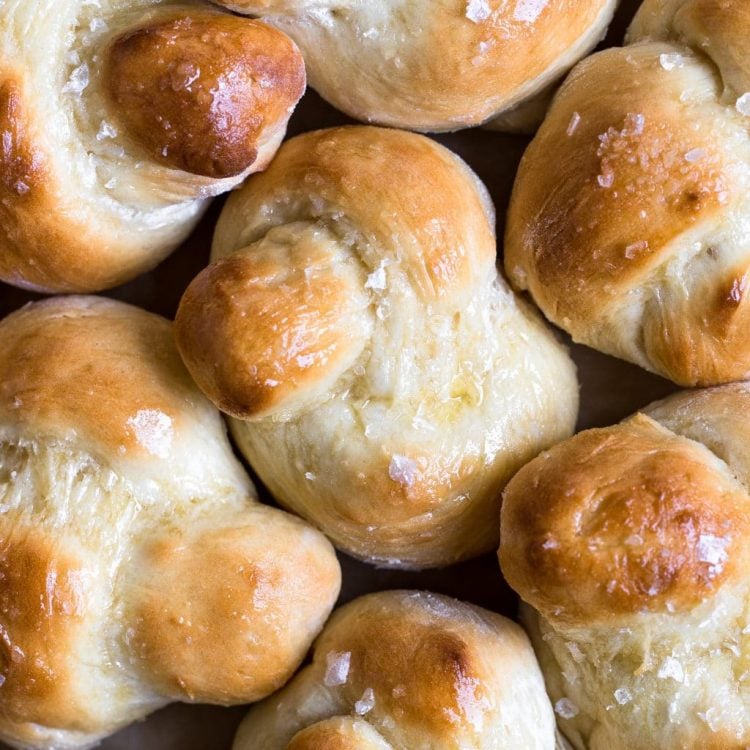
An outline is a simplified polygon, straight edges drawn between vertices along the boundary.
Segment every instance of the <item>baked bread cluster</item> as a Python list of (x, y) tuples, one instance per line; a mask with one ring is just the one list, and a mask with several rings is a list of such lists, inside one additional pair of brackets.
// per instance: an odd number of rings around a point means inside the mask
[(585, 431), (536, 458), (515, 476), (506, 490), (502, 512), (500, 559), (504, 576), (526, 603), (523, 619), (533, 639), (564, 734), (578, 750), (676, 750), (684, 748), (739, 750), (750, 745), (750, 719), (748, 654), (750, 627), (748, 556), (750, 533), (750, 384), (742, 383), (683, 393), (654, 404), (615, 427)]
[(202, 3), (144, 0), (65, 0), (53, 4), (39, 0), (7, 0), (0, 6), (0, 280), (37, 291), (94, 291), (112, 287), (152, 268), (188, 236), (212, 197), (236, 186), (249, 174), (265, 167), (283, 138), (288, 118), (305, 88), (304, 63), (291, 39), (263, 23), (230, 15)]
[[(34, 293), (96, 291), (133, 279), (159, 262), (189, 234), (213, 197), (233, 189), (215, 227), (210, 263), (184, 291), (174, 323), (121, 302), (90, 296), (56, 297), (20, 308), (0, 322), (0, 741), (23, 750), (82, 750), (172, 702), (254, 705), (238, 729), (233, 750), (740, 750), (750, 745), (750, 381), (750, 336), (745, 330), (750, 146), (750, 4), (744, 0), (644, 0), (623, 47), (602, 52), (576, 65), (521, 163), (506, 226), (504, 265), (512, 284), (573, 338), (683, 384), (714, 387), (677, 393), (614, 425), (573, 434), (579, 409), (577, 372), (563, 341), (498, 272), (494, 206), (482, 181), (456, 154), (415, 131), (447, 131), (478, 125), (520, 131), (540, 121), (560, 78), (604, 36), (617, 0), (0, 0), (0, 280)], [(421, 569), (451, 565), (497, 548), (502, 574), (521, 599), (521, 626), (491, 611), (426, 591), (379, 591), (337, 608), (342, 573), (334, 548), (378, 567)], [(323, 98), (367, 124), (314, 130), (281, 143), (308, 76)], [(395, 579), (348, 560), (344, 600)], [(228, 438), (223, 411), (237, 449), (274, 499), (301, 518), (261, 503)], [(474, 577), (483, 564), (448, 574)]]
[(267, 171), (252, 178), (230, 198), (216, 228), (212, 263), (188, 288), (176, 316), (177, 346), (196, 382), (218, 407), (232, 416), (231, 430), (239, 447), (276, 499), (323, 530), (339, 548), (363, 559), (398, 568), (446, 565), (496, 547), (500, 491), (513, 473), (540, 450), (572, 434), (579, 404), (573, 362), (535, 312), (512, 293), (495, 269), (494, 207), (479, 180), (457, 156), (425, 137), (401, 131), (357, 126), (309, 133), (286, 141)]
[(747, 297), (748, 133), (750, 126), (750, 6), (743, 0), (646, 0), (630, 28), (627, 47), (599, 52), (577, 66), (558, 93), (546, 120), (523, 158), (511, 202), (505, 248), (505, 269), (516, 288), (528, 290), (547, 317), (581, 342), (639, 365), (683, 385), (712, 385), (743, 379), (750, 375), (750, 339), (747, 322)]
[(548, 89), (603, 38), (617, 4), (616, 0), (465, 0), (213, 0), (220, 5), (255, 16), (287, 33), (299, 46), (305, 58), (311, 85), (337, 108), (361, 121), (421, 131), (455, 130), (489, 122), (490, 126), (506, 130), (527, 130), (539, 124), (549, 97)]
[(314, 646), (312, 661), (282, 691), (252, 709), (240, 727), (233, 750), (360, 750), (492, 748), (498, 750), (555, 750), (555, 718), (533, 650), (523, 630), (513, 622), (492, 612), (445, 597), (416, 591), (391, 591), (364, 596), (337, 610)]
[(233, 455), (218, 413), (196, 388), (180, 361), (167, 320), (120, 303), (91, 297), (56, 298), (21, 309), (0, 324), (0, 739), (21, 748), (61, 748), (88, 747), (123, 726), (175, 700), (225, 704), (254, 702), (281, 687), (293, 673), (328, 616), (339, 592), (340, 570), (331, 546), (321, 534), (289, 515), (257, 503), (252, 484)]

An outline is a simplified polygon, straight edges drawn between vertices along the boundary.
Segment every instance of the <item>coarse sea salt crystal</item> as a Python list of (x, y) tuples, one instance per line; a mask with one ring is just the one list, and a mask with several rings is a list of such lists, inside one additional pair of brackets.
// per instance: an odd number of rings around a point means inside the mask
[(605, 189), (611, 188), (614, 182), (614, 172), (610, 170), (606, 170), (602, 174), (597, 175), (597, 182), (599, 186)]
[(685, 153), (685, 160), (692, 163), (699, 161), (706, 157), (707, 153), (705, 149), (701, 148), (694, 148)]
[(684, 670), (680, 661), (670, 655), (664, 661), (659, 668), (657, 672), (657, 677), (660, 679), (671, 679), (679, 683), (684, 682)]
[(401, 484), (407, 487), (413, 486), (416, 478), (417, 466), (414, 460), (402, 455), (392, 455), (389, 467), (389, 476), (392, 480)]
[(750, 116), (750, 92), (745, 93), (736, 100), (735, 106), (738, 112), (745, 116)]
[(698, 712), (698, 717), (704, 721), (712, 732), (717, 732), (720, 726), (719, 719), (720, 717), (718, 709), (712, 707), (703, 712)]
[(80, 94), (89, 84), (90, 78), (88, 65), (84, 63), (73, 70), (68, 81), (63, 87), (63, 93), (73, 93)]
[(526, 23), (534, 23), (542, 13), (548, 4), (550, 0), (517, 0), (513, 16), (514, 20)]
[(378, 291), (385, 290), (387, 283), (386, 278), (385, 265), (382, 263), (376, 270), (369, 274), (365, 284), (365, 289), (370, 289)]
[(354, 709), (358, 715), (363, 716), (370, 712), (374, 708), (375, 702), (374, 692), (371, 688), (367, 688), (359, 701), (355, 702)]
[(567, 128), (566, 132), (568, 136), (572, 136), (575, 132), (580, 124), (581, 118), (580, 114), (576, 110), (573, 114)]
[(632, 701), (632, 695), (630, 691), (626, 688), (619, 688), (614, 691), (614, 697), (618, 704), (624, 705)]
[(640, 135), (643, 133), (646, 120), (645, 116), (641, 113), (627, 113), (625, 120), (625, 127), (623, 131), (623, 135), (627, 134)]
[(566, 645), (568, 650), (575, 662), (581, 663), (585, 660), (585, 656), (577, 644), (573, 642), (567, 642)]
[(474, 23), (479, 23), (487, 19), (491, 14), (491, 10), (487, 0), (468, 0), (465, 13), (466, 18)]
[(684, 57), (678, 53), (664, 53), (659, 56), (659, 63), (662, 68), (667, 71), (671, 71), (677, 68), (683, 67), (684, 63)]
[(579, 714), (579, 707), (568, 698), (562, 698), (555, 703), (554, 708), (555, 712), (563, 719), (571, 719)]
[[(633, 259), (639, 254), (649, 249), (649, 244), (647, 240), (642, 240), (628, 245), (625, 249), (625, 257), (628, 259)], [(636, 546), (638, 543), (636, 541)]]
[(107, 122), (108, 121), (103, 120), (100, 125), (99, 131), (97, 133), (96, 138), (99, 142), (108, 138), (114, 138), (117, 136), (118, 132), (114, 126)]
[(162, 412), (154, 409), (144, 409), (139, 411), (127, 420), (127, 427), (131, 430), (139, 444), (150, 454), (164, 459), (169, 455), (173, 439), (173, 427), (171, 418)]
[(718, 566), (723, 564), (727, 559), (727, 555), (726, 548), (729, 543), (729, 539), (712, 535), (700, 535), (698, 540), (697, 551), (698, 560), (713, 566)]
[(329, 652), (326, 657), (326, 671), (324, 677), (324, 684), (328, 687), (333, 687), (343, 685), (347, 682), (351, 661), (351, 652)]

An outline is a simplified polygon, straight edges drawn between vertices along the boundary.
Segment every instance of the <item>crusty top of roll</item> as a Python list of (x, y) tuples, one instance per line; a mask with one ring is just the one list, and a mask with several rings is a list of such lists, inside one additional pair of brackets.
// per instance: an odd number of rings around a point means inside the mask
[[(393, 130), (354, 127), (308, 133), (288, 141), (263, 176), (244, 186), (240, 200), (231, 201), (219, 219), (214, 242), (214, 255), (221, 258), (196, 278), (182, 299), (176, 321), (177, 343), (196, 382), (222, 410), (242, 419), (261, 418), (273, 410), (307, 402), (331, 387), (354, 363), (369, 340), (373, 324), (364, 263), (352, 262), (344, 231), (388, 250), (383, 260), (396, 261), (421, 301), (439, 306), (466, 299), (494, 265), (495, 247), (491, 221), (495, 214), (485, 190), (463, 163), (434, 141)], [(284, 213), (312, 202), (340, 211), (346, 222), (341, 229), (300, 225), (267, 234)], [(233, 253), (234, 249), (255, 244), (251, 252)]]
[(299, 750), (322, 747), (385, 750), (392, 748), (477, 748), (553, 750), (555, 741), (552, 713), (532, 651), (522, 630), (514, 623), (494, 613), (441, 596), (421, 592), (393, 591), (364, 596), (336, 611), (315, 646), (313, 661), (284, 690), (253, 709), (240, 727), (233, 750)]
[(479, 124), (522, 104), (558, 78), (602, 38), (616, 6), (615, 0), (549, 0), (542, 2), (535, 0), (449, 0), (437, 3), (430, 0), (376, 0), (292, 2), (286, 0), (214, 0), (219, 4), (239, 12), (255, 14), (289, 34), (303, 50), (312, 86), (337, 107), (362, 121), (423, 131), (454, 130)]
[(196, 388), (177, 355), (169, 321), (121, 303), (92, 297), (66, 297), (29, 305), (0, 321), (0, 578), (6, 583), (0, 592), (0, 739), (26, 748), (85, 747), (174, 699), (229, 704), (258, 700), (282, 685), (298, 665), (329, 612), (339, 591), (340, 573), (333, 550), (324, 537), (293, 517), (255, 502), (253, 486), (234, 457), (218, 413)]
[(750, 384), (740, 383), (676, 394), (613, 427), (586, 431), (546, 452), (522, 469), (507, 486), (502, 512), (500, 560), (506, 579), (525, 601), (521, 614), (533, 641), (562, 730), (576, 750), (680, 750), (687, 747), (715, 750), (742, 750), (750, 745), (750, 702), (748, 695), (750, 640), (749, 540), (750, 536)]
[(506, 237), (505, 267), (515, 286), (529, 290), (548, 318), (565, 328), (577, 340), (640, 365), (684, 385), (709, 385), (741, 379), (750, 374), (750, 340), (747, 329), (745, 226), (750, 205), (748, 201), (748, 118), (742, 111), (743, 95), (750, 90), (750, 60), (744, 40), (750, 30), (750, 14), (744, 2), (711, 0), (645, 2), (629, 31), (630, 46), (599, 53), (576, 66), (557, 96), (545, 122), (524, 157), (513, 194)]
[(572, 361), (534, 311), (513, 295), (495, 268), (494, 210), (484, 187), (463, 161), (433, 140), (403, 131), (359, 126), (310, 132), (285, 142), (268, 170), (250, 180), (229, 199), (217, 225), (212, 264), (189, 285), (178, 308), (175, 325), (178, 348), (197, 383), (218, 407), (236, 418), (231, 425), (240, 448), (278, 500), (318, 525), (343, 549), (370, 560), (398, 566), (447, 564), (495, 546), (498, 495), (508, 477), (526, 460), (572, 431), (577, 409), (577, 386)]
[(257, 21), (235, 17), (193, 1), (165, 0), (70, 0), (50, 6), (41, 0), (8, 0), (0, 10), (0, 130), (4, 135), (0, 158), (0, 278), (9, 283), (41, 291), (93, 291), (117, 285), (154, 266), (189, 234), (211, 197), (231, 189), (249, 174), (265, 167), (281, 141), (289, 116), (305, 87), (304, 64), (295, 43), (281, 32)]
[[(206, 471), (211, 478), (252, 493), (250, 483), (227, 449), (216, 411), (196, 390), (172, 343), (170, 322), (139, 309), (96, 297), (56, 298), (24, 307), (0, 324), (0, 422), (15, 435), (60, 440), (73, 439), (102, 460), (132, 474), (134, 482), (152, 478), (198, 481)], [(194, 461), (198, 444), (205, 461)]]
[(671, 612), (694, 608), (726, 583), (744, 580), (746, 558), (744, 541), (750, 532), (750, 497), (725, 463), (701, 444), (674, 434), (646, 415), (638, 415), (616, 427), (586, 431), (546, 452), (522, 469), (506, 488), (502, 513), (501, 560), (506, 580), (548, 619), (580, 624), (617, 619), (643, 612)]
[(304, 91), (305, 77), (291, 40), (267, 25), (223, 14), (193, 10), (151, 20), (115, 38), (107, 51), (105, 85), (117, 118), (156, 160), (183, 171), (217, 178), (232, 177), (245, 172), (258, 158), (263, 130), (269, 122), (283, 120)]

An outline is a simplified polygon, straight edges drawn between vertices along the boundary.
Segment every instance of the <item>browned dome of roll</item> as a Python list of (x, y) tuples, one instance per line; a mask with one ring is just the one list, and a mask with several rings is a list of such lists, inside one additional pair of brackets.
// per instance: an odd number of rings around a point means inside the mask
[(265, 168), (283, 138), (289, 117), (305, 88), (304, 62), (293, 41), (269, 25), (180, 0), (68, 1), (55, 4), (53, 23), (43, 0), (29, 0), (0, 6), (0, 133), (0, 281), (41, 292), (90, 292), (117, 286), (154, 267), (187, 238), (213, 197), (236, 187), (247, 175)]
[(746, 278), (750, 263), (744, 229), (747, 213), (750, 112), (750, 59), (744, 40), (750, 30), (750, 16), (743, 2), (711, 0), (646, 1), (629, 31), (629, 46), (596, 54), (575, 68), (556, 97), (542, 128), (524, 156), (512, 197), (505, 246), (505, 269), (515, 286), (529, 291), (546, 316), (581, 342), (640, 365), (683, 385), (712, 385), (743, 379), (750, 374), (750, 342)]

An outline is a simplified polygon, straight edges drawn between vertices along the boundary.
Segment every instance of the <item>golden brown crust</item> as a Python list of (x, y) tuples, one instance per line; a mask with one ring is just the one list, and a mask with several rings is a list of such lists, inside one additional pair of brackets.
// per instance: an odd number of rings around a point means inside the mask
[(344, 266), (340, 272), (330, 273), (330, 266), (338, 260), (324, 229), (309, 232), (309, 248), (298, 248), (295, 257), (290, 257), (283, 244), (261, 243), (211, 264), (190, 284), (181, 301), (176, 318), (175, 332), (178, 346), (198, 385), (221, 410), (238, 418), (259, 418), (273, 410), (293, 407), (303, 392), (306, 400), (321, 392), (351, 365), (363, 349), (368, 329), (365, 313), (368, 303), (358, 269)]
[(259, 22), (183, 5), (176, 0), (134, 0), (133, 5), (76, 3), (65, 5), (53, 30), (39, 14), (45, 12), (38, 3), (3, 4), (0, 17), (5, 32), (0, 42), (0, 124), (3, 137), (0, 147), (0, 280), (38, 291), (87, 292), (116, 286), (153, 267), (186, 238), (213, 196), (233, 188), (250, 172), (265, 168), (282, 138), (290, 115), (304, 87), (304, 66), (294, 43), (279, 32)]
[(5, 733), (10, 729), (26, 733), (35, 722), (63, 730), (84, 731), (92, 727), (92, 720), (76, 699), (70, 659), (88, 606), (87, 567), (66, 541), (54, 540), (38, 529), (21, 527), (2, 520), (0, 528), (0, 732)]
[(743, 540), (750, 529), (750, 499), (725, 466), (703, 446), (669, 432), (644, 415), (638, 415), (615, 427), (584, 432), (546, 452), (522, 469), (506, 487), (502, 511), (500, 559), (504, 574), (515, 590), (550, 621), (570, 624), (599, 622), (643, 612), (689, 611), (742, 573), (745, 554)]
[(23, 94), (19, 80), (9, 78), (0, 82), (0, 131), (3, 135), (0, 150), (0, 177), (7, 199), (13, 197), (20, 200), (29, 193), (32, 187), (36, 188), (43, 169), (40, 161), (40, 154), (34, 150), (34, 146), (29, 135), (28, 117), (23, 108)]
[(169, 321), (121, 303), (89, 297), (65, 297), (28, 305), (0, 323), (0, 738), (23, 747), (85, 747), (175, 699), (237, 704), (260, 698), (281, 686), (297, 667), (334, 604), (340, 585), (340, 571), (332, 548), (323, 535), (280, 511), (253, 503), (253, 487), (233, 455), (220, 418), (189, 377), (175, 350)]
[[(499, 615), (444, 597), (423, 592), (389, 591), (363, 596), (336, 611), (315, 645), (313, 660), (284, 690), (249, 712), (235, 740), (235, 750), (285, 750), (329, 746), (309, 744), (316, 740), (330, 743), (331, 748), (407, 748), (426, 747), (453, 750), (470, 747), (495, 747), (499, 749), (553, 750), (555, 723), (528, 640), (520, 627)], [(371, 730), (363, 731), (365, 721)]]
[(361, 121), (421, 131), (453, 130), (478, 124), (521, 105), (558, 78), (602, 38), (615, 7), (615, 0), (548, 0), (543, 3), (449, 0), (437, 4), (429, 0), (394, 0), (347, 6), (345, 10), (331, 0), (313, 3), (282, 0), (215, 0), (221, 5), (240, 12), (257, 14), (295, 38), (305, 56), (312, 86), (336, 106)]
[(373, 728), (365, 721), (348, 717), (337, 717), (318, 723), (299, 732), (287, 746), (286, 750), (390, 750), (391, 746), (383, 740)]
[(177, 15), (172, 19), (159, 19), (119, 36), (108, 50), (105, 84), (119, 118), (157, 161), (187, 172), (217, 178), (236, 176), (246, 171), (257, 159), (261, 135), (268, 126), (284, 119), (305, 90), (305, 76), (303, 59), (290, 39), (269, 26), (215, 12), (193, 11)]
[[(253, 702), (277, 690), (290, 678), (309, 648), (308, 632), (301, 625), (315, 619), (323, 604), (327, 612), (333, 605), (340, 582), (340, 571), (334, 557), (328, 554), (316, 535), (304, 536), (304, 526), (296, 520), (278, 514), (274, 520), (272, 545), (262, 527), (270, 527), (269, 512), (263, 508), (235, 518), (231, 527), (209, 530), (196, 536), (182, 533), (156, 538), (143, 549), (144, 576), (136, 582), (137, 602), (131, 645), (146, 669), (163, 691), (176, 699), (227, 704)], [(292, 601), (295, 607), (280, 621), (273, 614), (284, 610)]]
[[(617, 303), (619, 296), (642, 283), (672, 254), (674, 241), (697, 226), (720, 218), (735, 180), (722, 159), (684, 160), (691, 149), (712, 149), (713, 128), (697, 133), (692, 128), (696, 117), (705, 122), (707, 113), (694, 112), (678, 98), (686, 82), (679, 70), (667, 72), (658, 65), (658, 56), (667, 53), (662, 46), (608, 50), (580, 64), (560, 91), (550, 116), (525, 154), (511, 204), (506, 242), (506, 270), (520, 285), (528, 279), (529, 289), (550, 317), (583, 338), (590, 317)], [(565, 134), (586, 91), (597, 90), (596, 107), (588, 108), (569, 137)], [(553, 176), (544, 157), (554, 147), (559, 170)], [(601, 289), (610, 291), (602, 301)], [(620, 73), (626, 65), (627, 78)]]
[(224, 246), (240, 224), (240, 233), (255, 233), (247, 241), (258, 239), (262, 226), (243, 227), (239, 213), (246, 215), (256, 207), (267, 206), (268, 217), (293, 195), (303, 202), (323, 202), (326, 212), (343, 211), (351, 227), (360, 227), (366, 239), (391, 247), (397, 237), (402, 262), (424, 300), (437, 300), (459, 288), (469, 286), (485, 273), (495, 257), (494, 229), (487, 219), (493, 218), (488, 196), (469, 168), (449, 151), (430, 139), (402, 131), (360, 126), (335, 128), (307, 133), (286, 141), (267, 171), (247, 182), (241, 193), (232, 196), (218, 223), (214, 249), (221, 255), (229, 251)]
[[(139, 430), (138, 414), (162, 415), (158, 420), (179, 431), (185, 404), (195, 400), (194, 387), (172, 343), (168, 321), (130, 306), (95, 297), (70, 297), (52, 299), (23, 308), (0, 322), (0, 417), (6, 425), (14, 425), (20, 430), (55, 437), (64, 436), (74, 423), (78, 434), (107, 456), (132, 455), (148, 458), (158, 446), (149, 446)], [(196, 404), (206, 410), (208, 404)]]
[[(524, 157), (513, 192), (506, 235), (505, 268), (516, 287), (528, 289), (547, 317), (571, 333), (576, 340), (641, 365), (682, 385), (712, 385), (746, 378), (750, 372), (745, 276), (748, 268), (742, 227), (746, 210), (747, 129), (737, 101), (750, 87), (750, 60), (745, 47), (750, 14), (742, 3), (713, 0), (658, 0), (645, 2), (630, 31), (631, 46), (601, 52), (577, 66), (556, 97), (546, 120)], [(548, 168), (551, 153), (558, 169)]]

